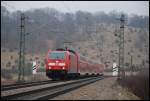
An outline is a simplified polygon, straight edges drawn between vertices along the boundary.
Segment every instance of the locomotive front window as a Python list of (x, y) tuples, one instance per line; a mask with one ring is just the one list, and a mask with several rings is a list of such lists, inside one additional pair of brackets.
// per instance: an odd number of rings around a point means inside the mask
[(65, 55), (65, 52), (52, 52), (49, 54), (49, 58), (52, 59), (64, 59)]

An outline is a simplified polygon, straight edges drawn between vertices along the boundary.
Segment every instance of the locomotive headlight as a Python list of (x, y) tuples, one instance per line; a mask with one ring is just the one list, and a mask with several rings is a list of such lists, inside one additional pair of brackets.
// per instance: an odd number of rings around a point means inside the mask
[(59, 63), (59, 66), (65, 66), (65, 63)]
[(51, 69), (51, 67), (48, 68)]
[(65, 67), (61, 68), (64, 69), (65, 69)]
[(48, 63), (49, 66), (54, 66), (56, 64), (54, 63)]

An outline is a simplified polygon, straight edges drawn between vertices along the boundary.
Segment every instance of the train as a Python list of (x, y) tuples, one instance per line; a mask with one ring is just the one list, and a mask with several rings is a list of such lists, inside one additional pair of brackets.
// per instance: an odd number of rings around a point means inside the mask
[(53, 80), (60, 79), (65, 79), (69, 77), (78, 77), (82, 75), (103, 75), (104, 68), (104, 64), (100, 64), (92, 61), (81, 55), (76, 52), (76, 51), (69, 49), (57, 48), (59, 49), (54, 50), (50, 50), (47, 52), (45, 60), (46, 74), (47, 77), (53, 79)]

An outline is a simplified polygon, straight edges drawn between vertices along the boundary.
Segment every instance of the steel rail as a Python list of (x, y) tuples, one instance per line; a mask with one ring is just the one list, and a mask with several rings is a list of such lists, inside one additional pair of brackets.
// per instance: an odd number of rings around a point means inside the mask
[(60, 84), (59, 85), (55, 85), (43, 88), (36, 89), (29, 91), (18, 93), (6, 96), (5, 96), (0, 97), (5, 100), (15, 99), (16, 100), (21, 100), (19, 99), (24, 100), (22, 99), (29, 100), (36, 100), (47, 99), (52, 98), (63, 93), (67, 92), (80, 87), (91, 83), (93, 82), (97, 82), (95, 81), (99, 80), (103, 78), (99, 76), (97, 77), (93, 77), (84, 79), (76, 80), (72, 82)]
[(30, 82), (18, 83), (10, 85), (5, 85), (1, 86), (1, 91), (3, 91), (15, 89), (26, 87), (34, 86), (39, 85), (50, 83), (54, 83), (59, 81), (45, 80), (47, 81), (42, 81)]

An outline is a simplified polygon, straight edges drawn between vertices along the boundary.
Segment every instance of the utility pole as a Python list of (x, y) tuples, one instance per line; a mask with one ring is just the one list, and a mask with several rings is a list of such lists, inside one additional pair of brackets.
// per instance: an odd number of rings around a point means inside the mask
[(146, 67), (146, 64), (149, 63), (149, 52), (148, 54), (149, 50), (148, 52), (148, 46), (146, 38), (145, 40), (145, 58), (144, 67)]
[(20, 38), (20, 45), (19, 58), (19, 70), (18, 77), (18, 81), (22, 81), (20, 80), (24, 81), (24, 75), (25, 61), (25, 17), (24, 13), (21, 13), (21, 24), (20, 29), (21, 27)]
[(133, 69), (132, 62), (132, 57), (133, 57), (131, 53), (131, 61), (130, 59), (131, 63), (130, 67), (131, 65), (132, 76), (134, 71)]
[(98, 36), (98, 29), (97, 31), (98, 27), (97, 29), (98, 25), (96, 25), (96, 32), (95, 30), (96, 36), (96, 40), (97, 50), (98, 48), (97, 57), (98, 55), (101, 63), (103, 62), (102, 51), (103, 53), (103, 44), (102, 35)]
[(133, 64), (133, 54), (134, 50), (133, 52), (133, 47), (131, 47), (131, 53), (130, 51), (131, 58), (130, 62), (131, 60), (131, 66), (132, 76), (134, 71)]
[(120, 19), (119, 17), (120, 23), (120, 32), (119, 39), (120, 37), (119, 51), (119, 66), (118, 71), (119, 69), (118, 74), (118, 79), (122, 79), (125, 75), (124, 66), (124, 27), (125, 19), (125, 15), (123, 14), (122, 13)]
[(130, 56), (130, 72), (132, 76), (133, 74), (133, 70), (134, 72), (133, 68), (133, 64), (132, 66), (133, 62), (133, 56), (132, 49), (129, 53), (128, 51), (128, 55)]
[[(97, 47), (99, 51), (99, 56), (101, 64), (103, 61), (103, 54), (102, 56), (103, 49), (103, 44), (102, 40), (98, 41), (97, 42)], [(98, 44), (98, 42), (99, 42), (99, 43)]]

